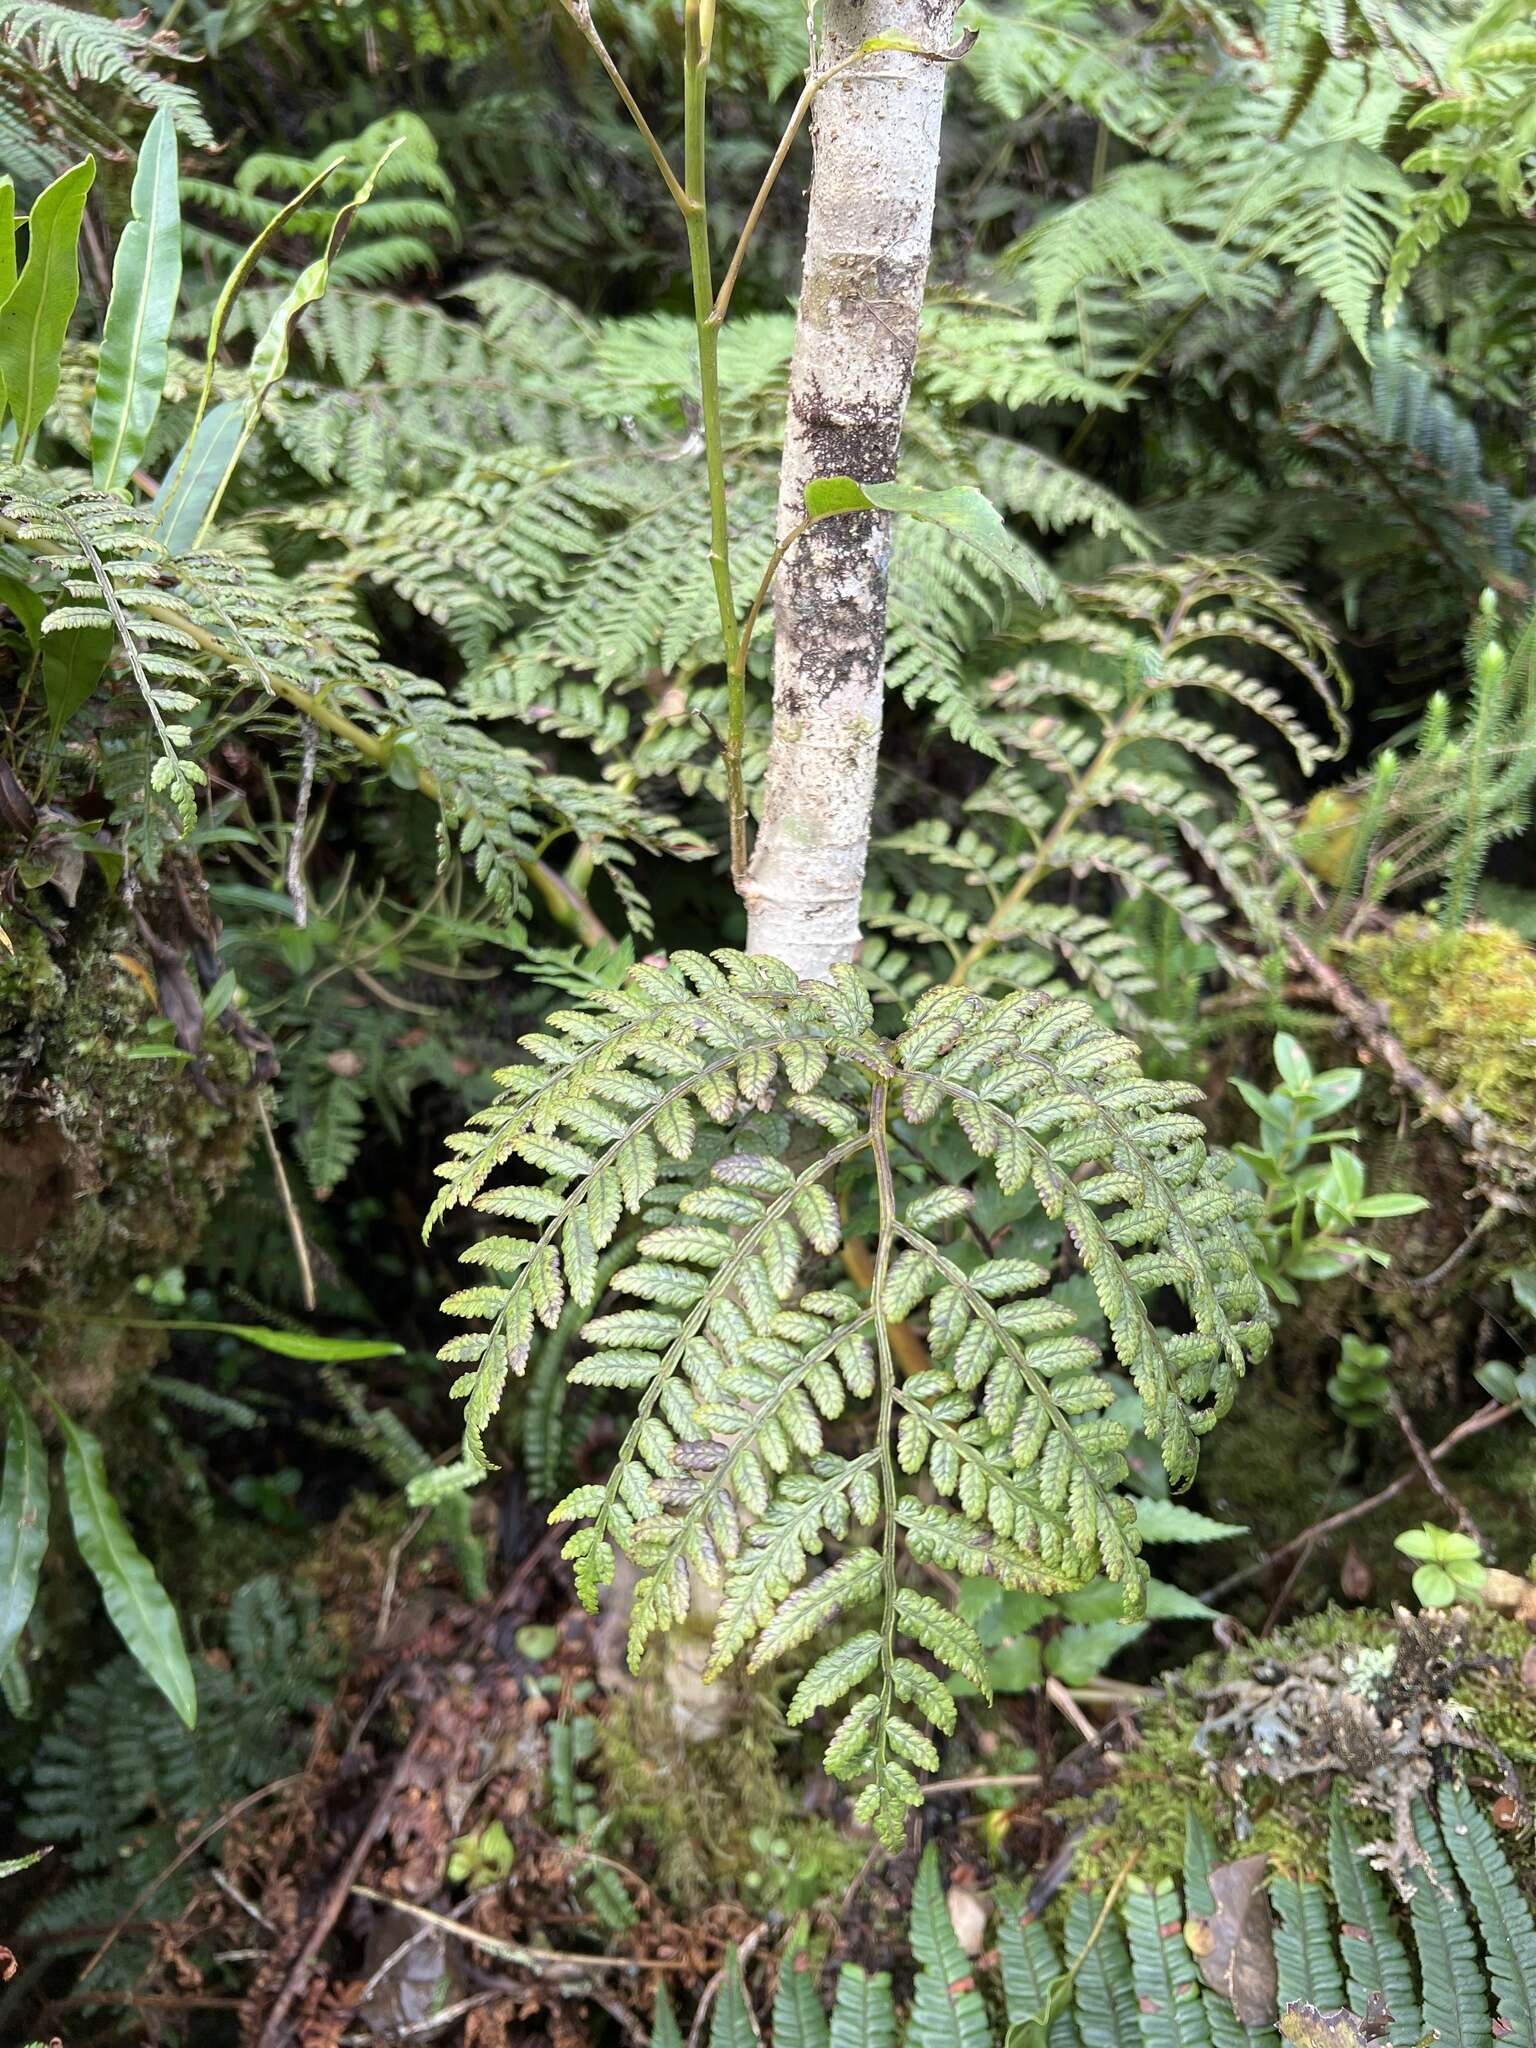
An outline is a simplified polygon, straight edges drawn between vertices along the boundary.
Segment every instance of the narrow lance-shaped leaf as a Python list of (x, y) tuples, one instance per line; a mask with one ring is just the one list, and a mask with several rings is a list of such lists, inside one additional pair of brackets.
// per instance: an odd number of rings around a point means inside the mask
[(378, 177), (401, 143), (397, 141), (387, 149), (368, 173), (355, 196), (339, 209), (331, 223), (324, 252), (304, 269), (275, 310), (253, 350), (248, 372), (250, 395), (244, 407), (240, 432), (222, 475), (218, 477), (193, 544), (200, 540), (217, 513), (229, 480), (256, 425), (266, 396), (286, 373), (292, 332), (302, 313), (323, 297), (330, 283), (331, 268), (351, 224), (371, 196)]
[(86, 198), (95, 176), (95, 159), (88, 156), (49, 185), (34, 204), (29, 217), (27, 258), (0, 312), (0, 371), (8, 407), (16, 421), (18, 452), (24, 452), (58, 389), (62, 348), (79, 293), (78, 243)]
[(197, 1707), (195, 1682), (176, 1614), (149, 1561), (139, 1549), (108, 1486), (101, 1445), (94, 1435), (60, 1414), (65, 1441), (64, 1478), (73, 1527), (82, 1557), (100, 1586), (108, 1613), (128, 1648), (189, 1727), (195, 1726)]
[(34, 1606), (41, 1566), (48, 1544), (48, 1501), (46, 1455), (41, 1437), (23, 1402), (11, 1391), (6, 1397), (8, 1424), (3, 1478), (0, 1482), (0, 1668), (9, 1661)]
[(132, 218), (122, 233), (114, 265), (112, 293), (104, 325), (91, 431), (92, 474), (97, 487), (113, 492), (123, 487), (141, 460), (161, 400), (168, 358), (168, 339), (179, 296), (182, 263), (175, 127), (168, 110), (162, 107), (151, 124), (141, 151), (132, 191)]
[(221, 492), (234, 466), (243, 443), (245, 408), (238, 401), (225, 401), (209, 410), (196, 425), (168, 470), (155, 501), (155, 534), (171, 556), (186, 553), (196, 544), (217, 490)]

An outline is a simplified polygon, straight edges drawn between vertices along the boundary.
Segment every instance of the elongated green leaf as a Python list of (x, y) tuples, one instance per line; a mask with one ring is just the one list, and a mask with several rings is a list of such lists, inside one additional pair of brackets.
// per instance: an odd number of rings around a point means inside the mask
[(649, 2048), (683, 2048), (683, 2041), (664, 1979), (658, 1977), (655, 1989), (652, 2026)]
[(1334, 1948), (1327, 1895), (1320, 1883), (1301, 1876), (1276, 1876), (1271, 1885), (1271, 1897), (1279, 1918), (1274, 1936), (1281, 2010), (1290, 2003), (1310, 2003), (1322, 2009), (1337, 2009), (1345, 2004), (1344, 1982)]
[(1414, 1871), (1410, 1913), (1422, 1979), (1424, 2024), (1436, 2030), (1444, 2048), (1489, 2048), (1492, 2037), (1485, 1982), (1465, 1902), (1439, 1829), (1424, 1800), (1417, 1800), (1411, 1810), (1416, 1836), (1429, 1861), (1429, 1871)]
[[(403, 1347), (389, 1340), (335, 1338), (309, 1332), (296, 1332), (262, 1326), (210, 1323), (186, 1325), (236, 1337), (257, 1347), (283, 1357), (314, 1362), (335, 1363), (401, 1355)], [(180, 1326), (173, 1322), (165, 1326), (171, 1328)]]
[(1340, 1943), (1351, 2009), (1362, 2013), (1372, 1992), (1382, 1994), (1392, 2015), (1390, 2038), (1396, 2048), (1414, 2048), (1423, 2032), (1411, 1961), (1397, 1930), (1382, 1880), (1360, 1854), (1360, 1843), (1346, 1816), (1341, 1779), (1335, 1781), (1330, 1819), (1329, 1852), (1330, 1873), (1340, 1924)]
[(0, 1880), (9, 1877), (38, 1864), (49, 1851), (45, 1848), (14, 1858), (0, 1860)]
[(46, 1455), (39, 1431), (18, 1395), (6, 1393), (7, 1433), (3, 1478), (0, 1482), (0, 1667), (9, 1661), (34, 1605), (41, 1566), (48, 1544), (48, 1500)]
[(65, 1440), (64, 1481), (73, 1527), (82, 1557), (101, 1588), (109, 1616), (130, 1651), (189, 1727), (195, 1726), (197, 1706), (195, 1682), (176, 1614), (150, 1563), (137, 1546), (108, 1485), (101, 1445), (93, 1434), (60, 1415)]
[(61, 353), (79, 292), (78, 243), (85, 202), (95, 175), (95, 159), (88, 156), (45, 188), (29, 214), (28, 257), (0, 312), (0, 372), (8, 407), (16, 422), (18, 450), (24, 452), (58, 389)]
[(1008, 2048), (1079, 2048), (1079, 2036), (1072, 2017), (1072, 1987), (1045, 1927), (1028, 1911), (1024, 1896), (1011, 1888), (998, 1894), (1000, 1916), (997, 1940), (1009, 2034)]
[(222, 488), (240, 450), (245, 414), (242, 404), (228, 400), (212, 408), (200, 420), (167, 471), (156, 500), (155, 523), (156, 535), (171, 555), (186, 553), (196, 542), (216, 493)]
[(111, 627), (82, 625), (42, 635), (44, 691), (52, 736), (55, 740), (65, 724), (93, 693), (104, 672), (114, 644)]
[(1066, 1950), (1077, 1970), (1075, 2019), (1085, 2048), (1141, 2048), (1137, 1998), (1129, 1950), (1120, 1920), (1111, 1916), (1095, 1934), (1104, 1895), (1076, 1888), (1069, 1902), (1066, 1926)]
[(99, 488), (113, 492), (123, 487), (141, 460), (162, 396), (168, 358), (168, 340), (180, 290), (181, 244), (175, 127), (168, 111), (162, 107), (154, 117), (142, 146), (132, 192), (132, 218), (122, 233), (114, 265), (113, 288), (104, 326), (91, 430), (92, 477)]
[(14, 287), (17, 273), (16, 251), (15, 198), (14, 180), (9, 176), (0, 177), (0, 307), (4, 304)]
[(804, 1944), (805, 1926), (802, 1919), (781, 1962), (772, 2015), (772, 2048), (828, 2048), (828, 2025), (818, 1994), (816, 1973)]
[(993, 2039), (985, 2008), (970, 1965), (954, 1931), (939, 1873), (936, 1851), (931, 1843), (923, 1853), (914, 1887), (911, 1917), (911, 1947), (920, 1966), (915, 1982), (906, 2038), (907, 2048), (992, 2048)]
[(807, 516), (813, 521), (836, 514), (875, 509), (917, 518), (943, 528), (983, 555), (1042, 604), (1050, 592), (1044, 565), (1011, 534), (997, 508), (973, 486), (954, 486), (938, 489), (898, 483), (862, 484), (846, 476), (812, 481), (805, 489)]

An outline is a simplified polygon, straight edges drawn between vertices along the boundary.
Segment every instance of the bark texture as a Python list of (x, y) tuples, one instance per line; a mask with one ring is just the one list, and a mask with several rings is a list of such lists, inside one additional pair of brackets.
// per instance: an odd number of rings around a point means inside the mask
[[(780, 537), (803, 518), (806, 482), (839, 474), (872, 484), (895, 474), (929, 259), (946, 65), (901, 52), (872, 54), (821, 90), (812, 115), (814, 165), (778, 511)], [(792, 546), (776, 580), (773, 727), (758, 840), (744, 890), (749, 916), (749, 951), (776, 955), (809, 979), (854, 956), (881, 729), (889, 536), (888, 516), (868, 514), (825, 520)], [(826, 0), (820, 68), (826, 70), (872, 36), (896, 34), (932, 51), (953, 41), (955, 0)]]

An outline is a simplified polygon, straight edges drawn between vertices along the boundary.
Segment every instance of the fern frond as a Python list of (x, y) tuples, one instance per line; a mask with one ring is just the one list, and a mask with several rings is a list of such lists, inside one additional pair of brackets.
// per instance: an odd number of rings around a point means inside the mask
[(912, 1950), (918, 1964), (906, 2037), (909, 2048), (993, 2048), (993, 2037), (971, 1966), (954, 1932), (938, 1870), (937, 1852), (931, 1843), (923, 1852), (913, 1890), (910, 1930)]
[(1465, 1783), (1449, 1782), (1439, 1793), (1439, 1814), (1444, 1843), (1474, 1910), (1486, 1953), (1497, 2015), (1510, 2040), (1536, 2039), (1536, 1920), (1489, 1820)]
[[(857, 1810), (894, 1840), (932, 1741), (895, 1711), (901, 1701), (930, 1719), (953, 1714), (919, 1663), (893, 1649), (898, 1637), (985, 1682), (980, 1650), (967, 1626), (898, 1580), (899, 1554), (1050, 1591), (1105, 1570), (1136, 1601), (1145, 1578), (1125, 1478), (1125, 1430), (1102, 1415), (1112, 1396), (1042, 1266), (1012, 1255), (982, 1265), (949, 1238), (957, 1206), (905, 1199), (896, 1182), (887, 1118), (949, 1131), (1006, 1196), (1027, 1190), (1072, 1239), (1171, 1473), (1185, 1472), (1269, 1328), (1247, 1253), (1240, 1203), (1205, 1159), (1188, 1089), (1142, 1079), (1130, 1048), (1077, 1005), (1026, 992), (994, 1001), (943, 989), (919, 1002), (898, 1039), (881, 1039), (855, 974), (804, 985), (770, 959), (683, 953), (577, 1010), (556, 1011), (455, 1146), (432, 1219), (456, 1203), (533, 1227), (472, 1249), (475, 1282), (445, 1306), (483, 1326), (444, 1347), (466, 1401), (466, 1457), (475, 1462), (508, 1375), (526, 1369), (536, 1323), (557, 1324), (569, 1299), (595, 1306), (599, 1258), (657, 1183), (662, 1152), (686, 1162), (700, 1140), (700, 1115), (744, 1135), (678, 1203), (676, 1223), (642, 1235), (612, 1289), (639, 1302), (589, 1321), (573, 1382), (633, 1389), (640, 1404), (607, 1485), (579, 1488), (554, 1515), (588, 1524), (567, 1543), (585, 1599), (610, 1578), (615, 1540), (643, 1567), (631, 1614), (631, 1656), (687, 1615), (700, 1584), (721, 1588), (710, 1673), (746, 1654), (755, 1669), (877, 1606), (882, 1623), (817, 1662), (797, 1697), (796, 1719), (855, 1693), (827, 1756), (834, 1774), (869, 1779)], [(872, 1175), (881, 1218), (876, 1274), (868, 1290), (816, 1287), (815, 1264), (840, 1250), (843, 1226), (831, 1190), (853, 1174)], [(887, 1330), (923, 1311), (932, 1369), (898, 1383)], [(823, 1425), (873, 1401), (879, 1418), (867, 1448), (834, 1454)], [(1144, 1296), (1171, 1286), (1184, 1302), (1183, 1330), (1154, 1321)], [(812, 1138), (793, 1169), (781, 1159), (792, 1121)], [(516, 1161), (547, 1177), (542, 1187), (499, 1182)], [(930, 1499), (901, 1492), (897, 1471), (929, 1475)], [(819, 1577), (806, 1574), (829, 1544), (843, 1552)]]

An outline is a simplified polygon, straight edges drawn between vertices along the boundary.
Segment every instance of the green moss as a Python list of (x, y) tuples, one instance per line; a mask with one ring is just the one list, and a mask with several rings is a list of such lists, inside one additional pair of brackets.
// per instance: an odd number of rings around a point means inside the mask
[(109, 901), (73, 919), (58, 950), (30, 925), (17, 932), (15, 955), (0, 955), (0, 1315), (7, 1303), (31, 1313), (11, 1331), (32, 1352), (58, 1398), (77, 1415), (99, 1413), (119, 1387), (152, 1364), (160, 1341), (156, 1334), (83, 1319), (142, 1313), (134, 1279), (186, 1261), (194, 1253), (214, 1200), (241, 1170), (253, 1131), (250, 1059), (223, 1030), (209, 1030), (198, 1078), (184, 1061), (132, 1056), (157, 1016), (153, 982), (137, 961), (116, 904)]
[[(1353, 1689), (1393, 1664), (1399, 1639), (1398, 1623), (1386, 1611), (1331, 1608), (1237, 1651), (1205, 1655), (1168, 1679), (1164, 1697), (1140, 1716), (1141, 1745), (1123, 1757), (1110, 1792), (1064, 1803), (1060, 1815), (1067, 1827), (1085, 1831), (1074, 1869), (1087, 1881), (1108, 1882), (1135, 1852), (1137, 1877), (1149, 1880), (1179, 1874), (1187, 1809), (1203, 1815), (1225, 1857), (1262, 1852), (1308, 1872), (1325, 1873), (1331, 1772), (1323, 1771), (1282, 1782), (1253, 1769), (1235, 1772), (1238, 1743), (1227, 1731), (1200, 1731), (1226, 1704), (1234, 1687), (1270, 1685), (1320, 1659), (1337, 1668)], [(1468, 1613), (1465, 1661), (1451, 1685), (1451, 1696), (1479, 1735), (1501, 1748), (1518, 1770), (1536, 1763), (1536, 1698), (1519, 1679), (1520, 1660), (1532, 1641), (1523, 1626), (1476, 1608)]]
[(1348, 948), (1351, 969), (1363, 990), (1386, 1005), (1392, 1029), (1412, 1058), (1457, 1099), (1469, 1099), (1522, 1147), (1536, 1149), (1536, 948), (1512, 931), (1496, 924), (1478, 924), (1447, 934), (1425, 920), (1409, 918)]
[(611, 1700), (601, 1726), (599, 1765), (604, 1784), (604, 1808), (628, 1858), (651, 1867), (660, 1894), (673, 1906), (692, 1910), (730, 1893), (757, 1909), (790, 1912), (848, 1888), (865, 1862), (867, 1843), (845, 1837), (829, 1821), (807, 1814), (793, 1796), (784, 1763), (782, 1723), (771, 1703), (761, 1697), (744, 1701), (738, 1723), (709, 1741), (689, 1742), (676, 1730), (666, 1704), (643, 1691)]

